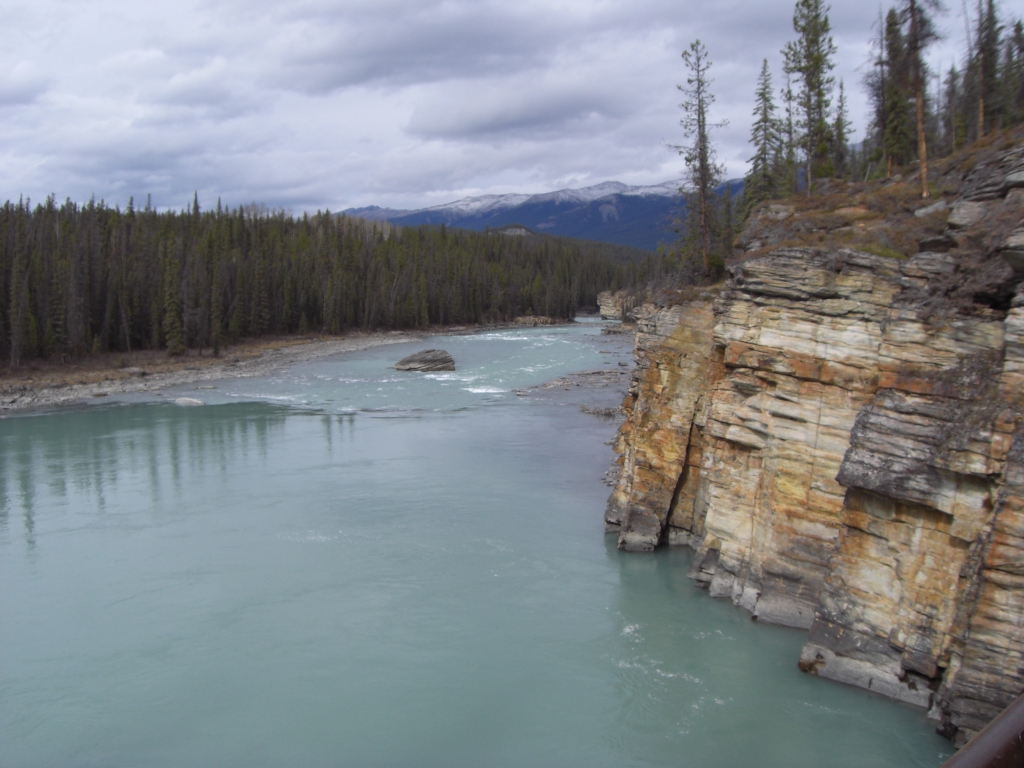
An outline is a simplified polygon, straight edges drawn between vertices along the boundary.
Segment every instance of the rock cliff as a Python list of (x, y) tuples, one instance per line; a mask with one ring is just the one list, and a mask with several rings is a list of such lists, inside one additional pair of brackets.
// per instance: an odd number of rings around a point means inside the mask
[(722, 287), (671, 306), (643, 305), (637, 314), (636, 363), (617, 444), (622, 468), (606, 512), (606, 525), (626, 551), (650, 551), (660, 544), (690, 545), (695, 551), (690, 575), (717, 597), (730, 599), (759, 620), (808, 629), (800, 669), (927, 708), (946, 734), (962, 742), (1024, 690), (1024, 287), (1024, 143), (1017, 137), (947, 162), (938, 175), (945, 192), (938, 204), (914, 201), (908, 185), (854, 186), (820, 197), (817, 207), (772, 204), (757, 211), (738, 243), (746, 252)]
[(619, 320), (627, 320), (627, 315), (636, 305), (636, 298), (633, 292), (628, 290), (604, 291), (597, 295), (599, 313), (602, 319)]

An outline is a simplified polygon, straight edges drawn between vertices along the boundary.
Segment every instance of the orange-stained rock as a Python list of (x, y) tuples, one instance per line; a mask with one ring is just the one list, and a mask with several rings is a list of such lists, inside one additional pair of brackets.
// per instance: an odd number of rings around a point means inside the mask
[(713, 314), (710, 301), (696, 301), (660, 311), (648, 306), (642, 308), (638, 318), (636, 365), (624, 408), (628, 416), (618, 439), (623, 462), (618, 481), (609, 500), (606, 521), (607, 530), (619, 532), (619, 547), (634, 551), (653, 550), (661, 539), (679, 477), (687, 463), (692, 422), (700, 399), (708, 385), (711, 369)]
[[(623, 465), (605, 520), (625, 550), (647, 551), (664, 542), (695, 548), (690, 574), (715, 597), (728, 598), (762, 620), (810, 629), (799, 663), (803, 670), (930, 709), (947, 734), (962, 742), (1024, 690), (1024, 284), (994, 247), (984, 253), (919, 253), (905, 262), (847, 249), (786, 248), (736, 265), (721, 295), (666, 308), (644, 307), (639, 314), (635, 372), (617, 445)], [(1024, 146), (997, 155), (984, 174), (971, 173), (964, 198), (984, 211), (984, 234), (965, 223), (955, 233), (966, 243), (1006, 238), (1009, 181), (1024, 170)], [(791, 212), (770, 226), (783, 227)]]

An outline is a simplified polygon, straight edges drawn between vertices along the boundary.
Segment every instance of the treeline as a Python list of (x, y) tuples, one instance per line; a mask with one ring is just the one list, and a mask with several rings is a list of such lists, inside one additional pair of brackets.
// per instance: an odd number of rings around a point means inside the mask
[(750, 139), (754, 152), (745, 182), (741, 219), (760, 201), (790, 196), (800, 189), (812, 194), (814, 179), (833, 178), (861, 181), (893, 175), (894, 168), (918, 162), (923, 196), (927, 197), (927, 158), (946, 156), (993, 131), (1024, 122), (1024, 23), (1003, 18), (996, 0), (977, 0), (974, 18), (965, 18), (968, 46), (960, 66), (953, 65), (943, 78), (929, 67), (924, 55), (929, 45), (944, 36), (937, 23), (946, 8), (937, 0), (901, 0), (879, 17), (870, 65), (864, 79), (871, 107), (865, 139), (852, 145), (845, 85), (831, 77), (836, 49), (832, 38), (827, 5), (821, 0), (796, 0), (793, 23), (797, 38), (782, 49), (784, 82), (777, 99), (767, 59), (763, 64), (755, 90), (754, 120)]
[(543, 236), (513, 236), (424, 227), (402, 228), (324, 213), (299, 218), (252, 209), (201, 211), (197, 201), (182, 212), (112, 208), (98, 202), (56, 204), (52, 196), (40, 205), (7, 202), (0, 210), (0, 357), (14, 366), (27, 359), (58, 356), (63, 359), (96, 352), (162, 349), (181, 355), (188, 349), (217, 350), (236, 338), (318, 331), (338, 333), (351, 329), (406, 328), (502, 321), (527, 313), (570, 319), (581, 306), (595, 305), (598, 291), (626, 286), (644, 278), (644, 268), (627, 249)]
[(711, 62), (700, 39), (682, 54), (687, 70), (681, 125), (688, 142), (676, 147), (685, 160), (685, 217), (676, 224), (681, 237), (673, 247), (663, 251), (663, 265), (670, 265), (669, 280), (686, 283), (711, 283), (722, 276), (735, 234), (754, 207), (763, 201), (789, 197), (801, 191), (810, 196), (821, 179), (865, 180), (892, 176), (895, 168), (915, 162), (922, 197), (929, 197), (927, 158), (946, 156), (996, 130), (1024, 122), (1024, 22), (1004, 18), (995, 0), (977, 0), (973, 18), (965, 17), (967, 46), (960, 67), (954, 65), (941, 77), (929, 68), (923, 53), (943, 34), (936, 21), (946, 10), (940, 0), (900, 0), (879, 18), (869, 69), (864, 79), (871, 107), (866, 135), (860, 143), (852, 144), (846, 85), (832, 76), (835, 52), (826, 0), (796, 0), (793, 17), (794, 39), (782, 47), (782, 87), (777, 91), (768, 60), (764, 60), (756, 83), (750, 141), (754, 149), (740, 199), (733, 198), (731, 185), (720, 186), (724, 167), (717, 163), (710, 132), (724, 124), (712, 122)]
[[(928, 147), (937, 156), (947, 155), (995, 130), (1024, 122), (1024, 25), (1021, 20), (1005, 21), (995, 0), (978, 1), (973, 18), (965, 18), (968, 46), (960, 66), (954, 65), (945, 72), (932, 72), (924, 65), (924, 75), (935, 87), (923, 91), (923, 128)], [(892, 8), (878, 21), (879, 36), (874, 40), (875, 55), (872, 68), (864, 80), (874, 109), (866, 151), (857, 170), (869, 175), (868, 163), (878, 163), (878, 172), (870, 175), (890, 174), (893, 165), (902, 165), (917, 159), (915, 116), (916, 100), (911, 79), (914, 39), (897, 8)]]

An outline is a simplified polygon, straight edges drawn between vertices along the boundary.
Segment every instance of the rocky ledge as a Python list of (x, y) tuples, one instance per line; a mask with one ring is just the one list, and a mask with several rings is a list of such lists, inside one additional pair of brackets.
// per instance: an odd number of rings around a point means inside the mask
[(417, 352), (402, 359), (394, 365), (395, 370), (420, 372), (441, 371), (455, 371), (454, 358), (445, 350), (428, 349)]
[[(765, 252), (753, 248), (718, 292), (668, 307), (645, 306), (637, 310), (636, 362), (616, 447), (622, 466), (606, 512), (606, 526), (626, 551), (648, 551), (662, 544), (689, 545), (696, 551), (689, 574), (718, 598), (730, 599), (760, 620), (809, 630), (799, 665), (806, 672), (861, 687), (929, 709), (944, 733), (962, 743), (1024, 690), (1024, 292), (1019, 254), (1024, 230), (1024, 145), (1017, 143), (977, 163), (927, 216), (947, 247), (901, 259), (845, 247), (784, 247)], [(748, 243), (784, 238), (775, 208), (763, 209), (761, 233), (748, 234)]]

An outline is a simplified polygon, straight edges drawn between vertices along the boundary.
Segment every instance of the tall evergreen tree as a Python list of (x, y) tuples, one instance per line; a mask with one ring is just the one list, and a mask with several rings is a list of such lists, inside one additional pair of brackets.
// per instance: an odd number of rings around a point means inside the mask
[(949, 70), (944, 81), (944, 99), (943, 132), (946, 137), (945, 150), (950, 153), (954, 152), (964, 144), (967, 132), (966, 115), (960, 104), (962, 96), (962, 87), (963, 79), (954, 64)]
[(165, 340), (165, 345), (169, 355), (178, 356), (184, 354), (186, 350), (181, 318), (180, 293), (180, 266), (177, 259), (172, 255), (168, 255), (165, 259), (165, 283), (163, 327)]
[(782, 126), (783, 134), (783, 142), (782, 165), (783, 169), (782, 188), (786, 194), (796, 193), (797, 185), (796, 151), (795, 98), (792, 88), (791, 76), (790, 72), (785, 72), (786, 82), (781, 94), (785, 108), (785, 118)]
[[(798, 38), (786, 44), (783, 50), (785, 72), (799, 77), (800, 87), (796, 100), (800, 113), (798, 125), (803, 131), (802, 142), (807, 161), (806, 176), (808, 196), (812, 193), (815, 164), (828, 164), (828, 148), (830, 131), (829, 114), (834, 79), (829, 73), (834, 67), (833, 57), (837, 51), (830, 33), (829, 8), (822, 0), (797, 0), (794, 12), (793, 26)], [(832, 170), (822, 167), (822, 173)]]
[(944, 8), (940, 0), (900, 0), (899, 11), (900, 21), (907, 27), (906, 40), (907, 51), (911, 73), (914, 98), (917, 140), (917, 153), (920, 166), (921, 194), (922, 198), (929, 198), (928, 179), (927, 146), (925, 131), (925, 91), (926, 71), (923, 59), (923, 50), (932, 42), (940, 38), (933, 21), (933, 14), (944, 12)]
[(975, 45), (978, 98), (977, 116), (978, 124), (978, 138), (983, 137), (999, 111), (997, 102), (998, 88), (998, 70), (1001, 26), (996, 13), (994, 0), (977, 0), (977, 40)]
[(848, 115), (848, 109), (844, 84), (840, 79), (839, 92), (835, 120), (832, 131), (832, 156), (835, 175), (839, 178), (846, 178), (850, 172), (849, 143), (849, 137), (851, 130), (851, 126)]
[(1013, 25), (1009, 36), (1005, 43), (1005, 49), (1003, 69), (1001, 79), (1003, 83), (1004, 97), (1007, 107), (1008, 123), (1013, 124), (1021, 122), (1024, 118), (1024, 23), (1018, 19)]
[(685, 96), (680, 106), (685, 114), (680, 122), (689, 143), (676, 147), (683, 156), (686, 167), (688, 214), (686, 231), (688, 239), (700, 257), (704, 279), (713, 279), (717, 270), (712, 262), (715, 197), (714, 190), (720, 180), (723, 169), (716, 161), (716, 154), (710, 139), (711, 130), (725, 125), (724, 121), (710, 124), (708, 112), (715, 99), (710, 89), (712, 81), (708, 74), (711, 64), (705, 47), (699, 39), (690, 44), (690, 48), (681, 54), (689, 73), (685, 85), (676, 86)]
[(753, 113), (754, 121), (751, 128), (750, 141), (754, 148), (754, 154), (750, 159), (751, 167), (744, 181), (744, 198), (743, 203), (744, 217), (759, 202), (779, 196), (779, 163), (783, 150), (783, 140), (780, 122), (776, 112), (768, 60), (764, 58), (755, 93), (755, 103)]
[(909, 72), (910, 66), (907, 45), (899, 15), (895, 8), (891, 8), (885, 17), (883, 47), (882, 126), (882, 137), (887, 176), (891, 175), (892, 164), (902, 165), (910, 161), (913, 156), (913, 138), (914, 126), (911, 110), (912, 83)]

